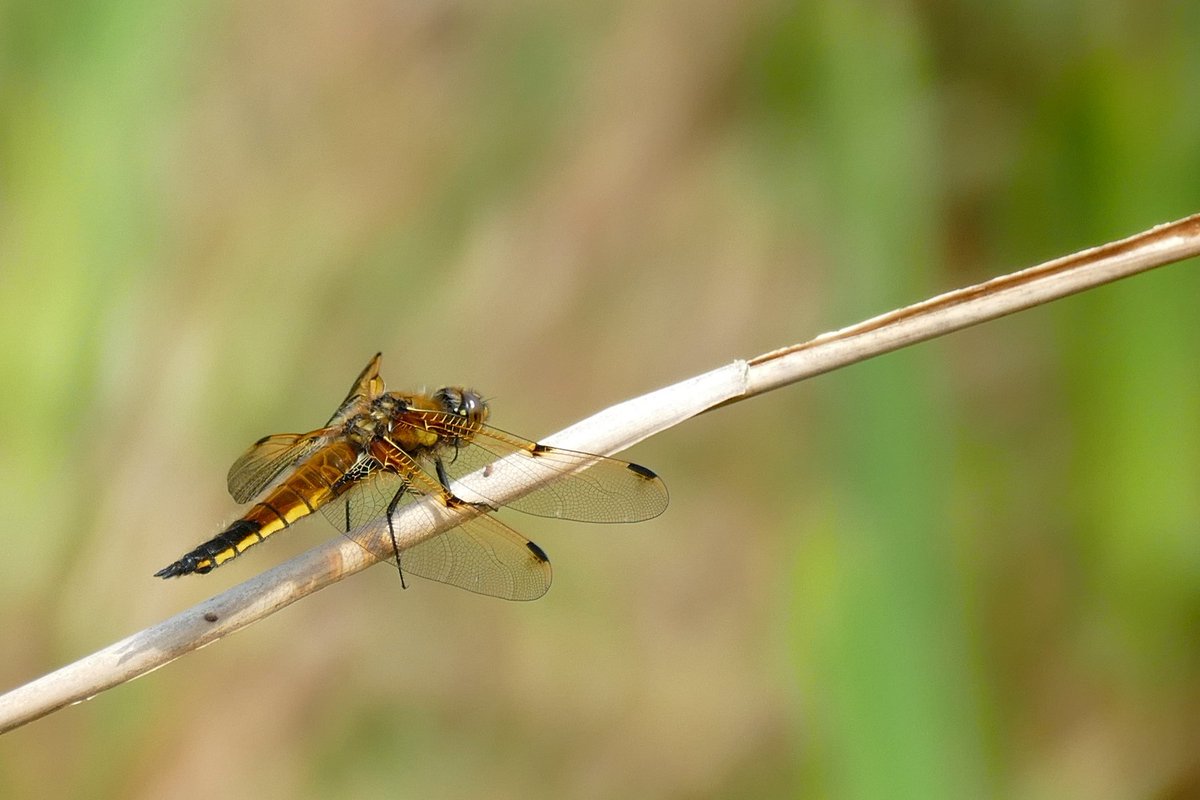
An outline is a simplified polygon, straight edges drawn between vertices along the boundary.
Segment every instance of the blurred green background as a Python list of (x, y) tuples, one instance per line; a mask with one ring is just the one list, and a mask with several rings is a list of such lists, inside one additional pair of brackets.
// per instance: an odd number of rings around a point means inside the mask
[[(469, 382), (492, 398), (495, 423), (536, 439), (623, 398), (943, 291), (1200, 211), (1200, 4), (1167, 2), (718, 2), (317, 3), (39, 2), (0, 2), (0, 625), (0, 686), (13, 687), (185, 608), (333, 535), (318, 519), (208, 576), (163, 583), (150, 575), (238, 514), (223, 488), (226, 467), (257, 436), (320, 426), (376, 349), (391, 389)], [(816, 379), (691, 421), (627, 453), (665, 475), (673, 500), (667, 515), (639, 526), (587, 526), (501, 514), (545, 547), (557, 565), (554, 589), (537, 604), (509, 604), (422, 581), (403, 593), (388, 569), (372, 569), (158, 672), (0, 738), (0, 796), (117, 798), (422, 797), (1184, 798), (1200, 795), (1200, 336), (1196, 264), (1180, 264)]]

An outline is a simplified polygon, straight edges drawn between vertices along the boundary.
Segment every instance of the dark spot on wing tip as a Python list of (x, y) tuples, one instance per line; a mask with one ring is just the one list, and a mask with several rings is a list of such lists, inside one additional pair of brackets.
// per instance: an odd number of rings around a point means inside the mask
[(536, 443), (535, 443), (530, 450), (530, 455), (536, 456), (544, 454), (551, 449), (548, 446)]
[(261, 445), (271, 438), (271, 435), (268, 435), (261, 438), (254, 443), (254, 446), (259, 446)]
[(635, 463), (629, 463), (627, 466), (628, 469), (643, 478), (650, 480), (658, 478), (658, 475), (650, 469)]
[(211, 623), (216, 622), (219, 618), (218, 614), (214, 612), (208, 611), (203, 616), (204, 620)]
[(546, 553), (535, 543), (531, 541), (527, 541), (526, 546), (529, 550), (537, 559), (543, 563), (548, 563), (549, 559)]

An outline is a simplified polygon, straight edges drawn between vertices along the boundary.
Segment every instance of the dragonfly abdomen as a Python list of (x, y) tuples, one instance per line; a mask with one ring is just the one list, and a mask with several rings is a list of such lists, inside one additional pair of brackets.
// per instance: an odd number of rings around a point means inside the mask
[(203, 574), (238, 556), (250, 547), (311, 514), (334, 498), (339, 492), (341, 478), (354, 467), (359, 458), (358, 450), (347, 442), (337, 442), (317, 452), (245, 514), (218, 535), (189, 552), (172, 564), (154, 574), (158, 577), (168, 578), (192, 573)]

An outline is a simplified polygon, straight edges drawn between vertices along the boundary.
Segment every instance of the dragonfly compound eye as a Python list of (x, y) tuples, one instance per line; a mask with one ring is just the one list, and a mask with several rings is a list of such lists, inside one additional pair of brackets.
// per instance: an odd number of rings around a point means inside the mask
[(473, 423), (481, 423), (485, 421), (488, 415), (488, 408), (484, 399), (476, 391), (467, 389), (462, 392), (461, 404), (459, 413)]
[(488, 415), (488, 408), (486, 402), (479, 393), (473, 390), (459, 387), (444, 387), (434, 394), (435, 401), (447, 412), (463, 418), (473, 423), (481, 423), (485, 421)]

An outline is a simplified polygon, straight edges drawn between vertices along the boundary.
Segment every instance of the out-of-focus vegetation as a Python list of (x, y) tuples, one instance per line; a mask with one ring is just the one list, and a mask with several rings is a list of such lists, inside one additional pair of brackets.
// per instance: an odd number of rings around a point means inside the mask
[[(177, 611), (333, 534), (318, 519), (208, 576), (163, 583), (150, 575), (237, 514), (222, 485), (226, 466), (258, 435), (321, 425), (370, 354), (382, 349), (390, 387), (472, 383), (492, 397), (496, 424), (537, 438), (621, 398), (955, 287), (1185, 215), (1200, 208), (1200, 5), (1183, 3), (602, 2), (489, 4), (356, 0), (340, 3), (16, 2), (0, 5), (0, 619), (0, 684), (14, 686)], [(557, 567), (555, 588), (538, 604), (509, 604), (422, 582), (401, 593), (394, 571), (371, 570), (150, 676), (6, 735), (0, 743), (0, 797), (489, 797), (1184, 798), (1200, 793), (1200, 337), (1197, 268), (1185, 263), (845, 370), (688, 422), (629, 453), (666, 476), (673, 504), (664, 518), (626, 529), (503, 516), (548, 549)]]

